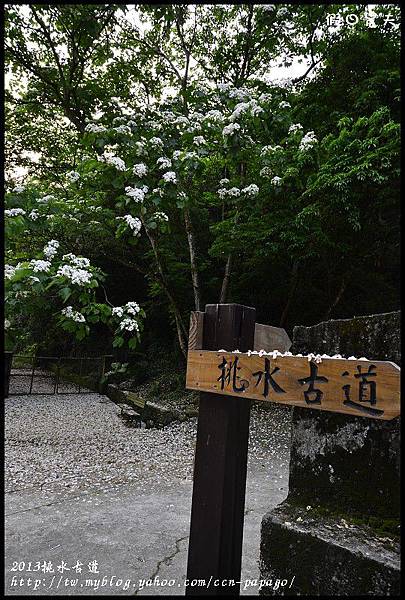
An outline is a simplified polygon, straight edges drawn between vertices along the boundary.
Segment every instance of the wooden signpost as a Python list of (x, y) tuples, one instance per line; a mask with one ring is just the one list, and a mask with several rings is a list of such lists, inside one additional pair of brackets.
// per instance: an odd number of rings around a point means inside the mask
[[(241, 562), (250, 408), (250, 400), (261, 400), (379, 419), (392, 419), (400, 414), (400, 368), (392, 362), (325, 358), (317, 362), (304, 357), (267, 354), (273, 350), (285, 351), (290, 347), (288, 335), (280, 329), (272, 339), (271, 326), (255, 324), (255, 309), (235, 304), (207, 305), (205, 312), (192, 313), (190, 328), (186, 388), (201, 391), (194, 471), (194, 479), (189, 548), (186, 595), (239, 595), (240, 586)], [(273, 338), (279, 347), (258, 348), (259, 342), (270, 344)], [(252, 349), (265, 350), (266, 354), (253, 354)]]
[(216, 352), (192, 350), (188, 355), (188, 362), (186, 388), (232, 396), (238, 395), (248, 399), (277, 402), (297, 406), (383, 419), (392, 419), (400, 414), (399, 367), (393, 363), (386, 361), (352, 360), (325, 358), (319, 363), (308, 361), (307, 357), (264, 355), (260, 357), (256, 354)]

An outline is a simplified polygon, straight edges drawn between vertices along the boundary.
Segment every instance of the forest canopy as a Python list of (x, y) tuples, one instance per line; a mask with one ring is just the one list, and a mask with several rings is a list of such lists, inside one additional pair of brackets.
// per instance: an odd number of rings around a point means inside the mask
[(6, 233), (6, 344), (11, 348), (65, 352), (71, 347), (125, 353), (154, 344), (174, 344), (180, 357), (186, 353), (190, 310), (203, 310), (205, 303), (234, 302), (256, 307), (258, 321), (288, 328), (338, 318), (396, 310), (399, 305), (399, 105), (400, 9), (395, 5), (290, 4), (146, 5), (11, 5), (5, 8), (6, 93), (5, 97), (6, 149), (5, 229)]

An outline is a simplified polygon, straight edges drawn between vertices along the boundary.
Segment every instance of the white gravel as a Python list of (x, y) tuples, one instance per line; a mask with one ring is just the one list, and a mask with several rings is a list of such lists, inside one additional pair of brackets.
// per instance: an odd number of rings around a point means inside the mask
[[(128, 427), (118, 416), (120, 409), (106, 397), (97, 394), (81, 395), (11, 396), (5, 400), (5, 468), (6, 492), (32, 489), (64, 494), (68, 492), (119, 490), (121, 484), (134, 483), (146, 490), (150, 482), (163, 484), (192, 479), (192, 474), (197, 422), (196, 418), (180, 423), (174, 423), (162, 429), (141, 429)], [(290, 407), (273, 405), (266, 411), (254, 404), (252, 410), (250, 433), (249, 469), (255, 465), (276, 462), (284, 473), (289, 459), (290, 425), (291, 412)], [(287, 483), (280, 481), (280, 486)]]

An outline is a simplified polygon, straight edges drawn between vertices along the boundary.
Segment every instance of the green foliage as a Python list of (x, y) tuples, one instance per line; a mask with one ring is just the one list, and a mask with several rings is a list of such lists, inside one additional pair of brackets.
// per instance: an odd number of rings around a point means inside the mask
[[(17, 268), (7, 283), (8, 336), (25, 345), (60, 327), (83, 342), (99, 326), (110, 333), (117, 353), (138, 347), (142, 334), (160, 338), (173, 328), (185, 350), (189, 311), (206, 302), (218, 302), (230, 274), (226, 300), (257, 306), (259, 320), (292, 324), (316, 322), (325, 317), (394, 310), (398, 304), (399, 74), (398, 10), (394, 5), (378, 6), (374, 25), (366, 21), (364, 5), (289, 5), (152, 5), (8, 6), (6, 12), (6, 51), (10, 77), (6, 95), (7, 164), (6, 262)], [(32, 257), (43, 260), (42, 250), (49, 240), (59, 240), (61, 251), (90, 259), (93, 276), (83, 289), (57, 274), (61, 258), (53, 259), (49, 272), (32, 272)], [(281, 85), (266, 78), (277, 73), (274, 64), (288, 66), (296, 58), (303, 66), (293, 85)], [(68, 304), (86, 320), (76, 322), (60, 313)], [(15, 168), (26, 169), (24, 188), (19, 191)], [(342, 27), (329, 27), (329, 18), (343, 19)], [(132, 297), (138, 301), (136, 314), (129, 313)], [(355, 26), (343, 20), (353, 14), (358, 18)], [(392, 12), (394, 25), (386, 22)]]

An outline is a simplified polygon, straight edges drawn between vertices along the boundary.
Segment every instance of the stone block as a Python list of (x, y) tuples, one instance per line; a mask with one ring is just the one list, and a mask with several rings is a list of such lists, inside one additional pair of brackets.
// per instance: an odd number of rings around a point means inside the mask
[(261, 588), (260, 595), (285, 595), (371, 596), (375, 595), (392, 596), (400, 595), (400, 559), (398, 545), (387, 536), (377, 535), (373, 529), (365, 525), (356, 525), (332, 516), (322, 516), (301, 506), (292, 506), (287, 501), (265, 515), (262, 522), (260, 578), (265, 580), (286, 579), (290, 582), (294, 578), (291, 588), (280, 588), (275, 592), (265, 587)]

